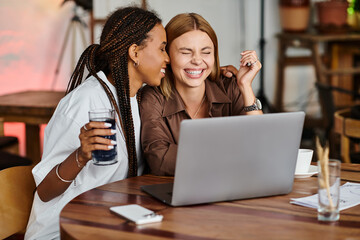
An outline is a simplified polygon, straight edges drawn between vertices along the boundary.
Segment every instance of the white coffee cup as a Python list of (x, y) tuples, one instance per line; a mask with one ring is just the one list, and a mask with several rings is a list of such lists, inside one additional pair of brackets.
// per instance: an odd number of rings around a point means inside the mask
[(299, 149), (298, 151), (298, 155), (296, 165), (295, 174), (304, 173), (308, 173), (309, 169), (313, 154), (313, 150), (309, 149)]

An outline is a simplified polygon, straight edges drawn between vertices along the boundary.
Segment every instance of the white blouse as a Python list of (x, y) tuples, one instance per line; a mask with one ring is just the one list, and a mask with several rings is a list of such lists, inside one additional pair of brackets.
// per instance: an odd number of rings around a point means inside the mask
[[(45, 130), (43, 155), (41, 160), (33, 169), (32, 171), (37, 187), (55, 165), (63, 161), (80, 146), (79, 136), (81, 127), (85, 124), (89, 122), (88, 112), (90, 109), (105, 108), (111, 108), (111, 103), (104, 90), (96, 78), (91, 76), (87, 79), (79, 86), (63, 98), (58, 105)], [(25, 236), (25, 239), (59, 239), (59, 216), (63, 207), (74, 198), (83, 192), (102, 185), (126, 178), (128, 171), (128, 156), (125, 142), (122, 136), (122, 129), (117, 128), (116, 138), (117, 142), (117, 155), (118, 161), (116, 164), (105, 166), (95, 166), (90, 160), (66, 191), (62, 194), (48, 202), (43, 202), (36, 192)], [(138, 104), (136, 96), (131, 98), (131, 106), (135, 132), (136, 150), (138, 158), (138, 175), (142, 174), (144, 167), (144, 163), (141, 158), (140, 137), (140, 121)], [(103, 72), (99, 72), (98, 75), (109, 87), (116, 99), (117, 99), (116, 89), (107, 79)]]

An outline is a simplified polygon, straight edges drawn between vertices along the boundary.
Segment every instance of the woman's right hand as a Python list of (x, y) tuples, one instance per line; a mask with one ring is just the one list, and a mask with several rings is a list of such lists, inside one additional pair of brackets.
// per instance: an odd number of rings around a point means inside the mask
[(39, 185), (37, 191), (39, 196), (42, 201), (47, 202), (58, 196), (64, 192), (86, 164), (86, 163), (92, 159), (92, 151), (97, 150), (108, 150), (113, 148), (116, 143), (109, 139), (101, 137), (116, 134), (115, 130), (110, 129), (111, 125), (110, 123), (100, 122), (90, 122), (81, 127), (79, 137), (81, 144), (79, 148), (73, 152), (63, 161), (53, 167), (53, 168)]
[(90, 160), (92, 159), (92, 151), (97, 150), (108, 150), (113, 149), (115, 144), (117, 143), (109, 139), (102, 137), (103, 136), (114, 135), (117, 131), (110, 129), (111, 125), (110, 123), (100, 122), (93, 121), (86, 124), (80, 129), (80, 133), (79, 138), (81, 144), (79, 150), (79, 162), (84, 165)]

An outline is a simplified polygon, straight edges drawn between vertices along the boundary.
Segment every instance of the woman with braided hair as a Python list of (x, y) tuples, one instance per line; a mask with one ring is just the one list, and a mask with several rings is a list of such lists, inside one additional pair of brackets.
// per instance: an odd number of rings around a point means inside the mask
[[(59, 217), (61, 209), (73, 198), (86, 191), (101, 185), (134, 176), (141, 175), (145, 165), (141, 160), (140, 137), (140, 121), (137, 98), (137, 93), (144, 83), (153, 86), (157, 86), (165, 75), (166, 64), (170, 61), (165, 49), (166, 43), (166, 34), (160, 20), (154, 13), (135, 7), (127, 7), (116, 11), (109, 17), (103, 29), (100, 40), (100, 44), (93, 44), (86, 49), (81, 56), (69, 82), (66, 96), (61, 100), (47, 126), (45, 131), (43, 155), (41, 162), (32, 169), (37, 188), (27, 229), (24, 239), (59, 239)], [(89, 122), (88, 115), (88, 110), (101, 108), (116, 109), (117, 115), (116, 142), (97, 136), (111, 135), (116, 133), (104, 122)], [(91, 152), (95, 150), (107, 150), (117, 148), (117, 163), (109, 166), (98, 166), (88, 163), (92, 158)], [(85, 66), (90, 75), (83, 81)]]

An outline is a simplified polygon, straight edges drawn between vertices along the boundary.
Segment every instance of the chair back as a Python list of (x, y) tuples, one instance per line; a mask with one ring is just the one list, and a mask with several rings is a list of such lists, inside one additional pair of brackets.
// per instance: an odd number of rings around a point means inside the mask
[(26, 228), (32, 205), (35, 187), (35, 183), (31, 171), (33, 166), (17, 166), (4, 169), (0, 171), (0, 239), (3, 239), (16, 233), (24, 231)]
[(334, 117), (335, 118), (334, 129), (335, 133), (336, 133), (340, 134), (341, 138), (341, 157), (343, 162), (349, 163), (351, 162), (350, 151), (350, 138), (355, 138), (360, 139), (360, 120), (358, 119), (351, 118), (351, 110), (352, 109), (348, 108), (347, 109), (343, 109), (335, 112)]

